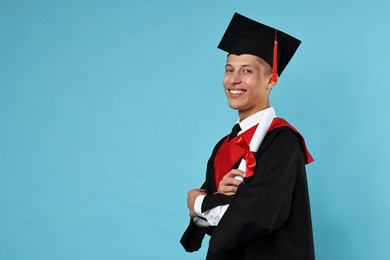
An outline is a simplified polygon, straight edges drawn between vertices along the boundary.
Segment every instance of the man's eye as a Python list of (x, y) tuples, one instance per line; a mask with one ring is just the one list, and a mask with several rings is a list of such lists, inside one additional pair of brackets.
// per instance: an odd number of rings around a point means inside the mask
[(252, 71), (250, 70), (243, 70), (243, 73), (246, 74), (252, 74)]
[(231, 69), (225, 69), (225, 73), (232, 73), (234, 71)]

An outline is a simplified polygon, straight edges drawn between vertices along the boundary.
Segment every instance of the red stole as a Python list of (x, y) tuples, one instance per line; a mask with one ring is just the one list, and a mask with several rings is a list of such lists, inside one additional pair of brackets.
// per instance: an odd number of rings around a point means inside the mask
[(249, 144), (256, 130), (258, 125), (257, 124), (240, 135), (235, 137), (229, 143), (229, 134), (225, 139), (222, 144), (217, 153), (214, 162), (215, 174), (217, 189), (219, 184), (222, 179), (244, 155), (247, 150), (236, 144), (239, 137), (243, 137), (248, 144)]
[[(217, 188), (224, 175), (228, 173), (238, 161), (244, 157), (246, 150), (238, 145), (237, 146), (237, 141), (239, 137), (244, 138), (247, 144), (249, 144), (256, 130), (258, 125), (257, 124), (240, 135), (234, 138), (229, 142), (229, 135), (227, 135), (216, 155), (214, 162), (216, 184)], [(287, 126), (300, 136), (302, 146), (304, 151), (305, 159), (306, 164), (312, 163), (313, 159), (311, 155), (307, 150), (305, 142), (303, 138), (297, 130), (286, 121), (280, 118), (274, 118), (267, 132), (267, 134), (280, 127)]]

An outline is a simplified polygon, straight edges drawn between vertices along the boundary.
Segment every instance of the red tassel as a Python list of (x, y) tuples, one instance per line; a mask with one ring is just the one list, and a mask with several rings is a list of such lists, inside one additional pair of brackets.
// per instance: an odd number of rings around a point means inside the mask
[(278, 54), (278, 49), (277, 34), (277, 30), (275, 30), (274, 50), (273, 51), (273, 59), (272, 76), (272, 80), (275, 84), (276, 83), (278, 79), (277, 70), (278, 60), (277, 62)]

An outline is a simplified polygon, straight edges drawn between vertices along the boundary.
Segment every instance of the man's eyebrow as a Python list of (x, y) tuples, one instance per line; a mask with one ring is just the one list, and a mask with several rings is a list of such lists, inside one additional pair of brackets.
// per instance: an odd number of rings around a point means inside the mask
[[(246, 64), (242, 64), (244, 65), (240, 65), (239, 67), (254, 67), (252, 65)], [(226, 64), (225, 67), (229, 66), (234, 67), (234, 66), (230, 64)]]

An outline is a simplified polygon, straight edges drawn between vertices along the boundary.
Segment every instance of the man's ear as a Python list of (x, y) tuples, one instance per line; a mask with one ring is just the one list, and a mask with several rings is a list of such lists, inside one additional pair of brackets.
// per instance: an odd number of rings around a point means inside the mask
[(272, 89), (277, 83), (278, 79), (278, 75), (276, 75), (276, 79), (273, 79), (272, 76), (270, 77), (268, 82), (267, 87), (268, 88)]

